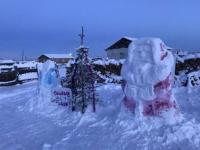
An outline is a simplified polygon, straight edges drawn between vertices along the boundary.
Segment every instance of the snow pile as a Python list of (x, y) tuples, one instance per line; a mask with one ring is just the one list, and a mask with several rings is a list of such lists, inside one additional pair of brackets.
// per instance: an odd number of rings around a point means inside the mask
[(189, 59), (193, 59), (200, 58), (200, 53), (198, 52), (185, 52), (185, 54), (180, 57), (185, 60)]
[(188, 82), (188, 78), (186, 74), (185, 73), (181, 73), (180, 75), (175, 76), (174, 82), (174, 86), (177, 87), (182, 87), (185, 86), (183, 87), (187, 86)]
[(191, 72), (187, 74), (184, 72), (181, 73), (177, 76), (175, 76), (175, 87), (179, 87), (186, 86), (192, 88), (190, 87), (200, 86), (200, 71), (193, 71), (195, 72)]
[(121, 73), (124, 80), (125, 80), (124, 91), (125, 94), (124, 103), (127, 107), (140, 116), (145, 115), (158, 115), (162, 112), (170, 109), (175, 110), (177, 109), (177, 105), (173, 97), (173, 93), (171, 91), (172, 78), (174, 71), (174, 59), (172, 54), (167, 49), (164, 43), (160, 39), (152, 38), (146, 38), (142, 39), (139, 39), (130, 44), (128, 54), (128, 59), (124, 62)]
[[(122, 74), (123, 78), (132, 84), (144, 86), (152, 86), (152, 83), (156, 83), (165, 79), (171, 72), (174, 65), (174, 62), (172, 54), (166, 49), (164, 43), (159, 39), (140, 39), (129, 45), (128, 57), (123, 66), (121, 74)], [(161, 48), (162, 45), (162, 50)]]
[(103, 66), (111, 64), (118, 65), (123, 64), (125, 60), (125, 59), (116, 60), (114, 59), (109, 59), (107, 60), (103, 59), (101, 60), (97, 60), (93, 61), (93, 64), (101, 65), (105, 65)]
[(18, 77), (20, 81), (27, 80), (33, 80), (38, 78), (37, 72), (29, 72), (31, 73), (20, 74)]
[[(46, 113), (45, 110), (48, 112), (50, 110), (48, 106), (53, 106), (54, 108), (56, 104), (51, 102), (52, 92), (52, 88), (57, 87), (59, 82), (56, 75), (55, 68), (55, 63), (52, 61), (49, 60), (42, 64), (40, 64), (38, 65), (38, 69), (39, 75), (38, 79), (37, 92), (38, 92), (35, 100), (35, 98), (34, 98), (30, 101), (27, 103), (27, 107), (28, 106), (30, 111), (38, 111), (42, 113), (42, 112)], [(44, 109), (47, 108), (49, 109)]]
[(42, 64), (42, 69), (40, 66), (39, 68), (39, 72), (40, 80), (39, 80), (40, 86), (41, 88), (45, 87), (44, 88), (50, 89), (57, 86), (59, 81), (58, 80), (57, 75), (55, 69), (56, 67), (54, 62), (49, 60), (47, 61), (46, 62)]
[(61, 78), (66, 77), (67, 70), (65, 65), (62, 65), (58, 66), (58, 69), (59, 75)]
[(95, 73), (97, 76), (96, 82), (99, 83), (120, 83), (122, 81), (122, 77), (117, 75), (108, 73), (106, 74), (101, 74), (103, 73), (99, 71), (95, 71)]
[(103, 59), (99, 59), (97, 60), (93, 60), (92, 64), (93, 66), (94, 71), (97, 77), (96, 81), (99, 83), (120, 83), (122, 81), (122, 77), (120, 75), (121, 68), (123, 63), (124, 63), (125, 60), (124, 59), (118, 60), (111, 59), (107, 60)]
[(0, 60), (0, 65), (3, 64), (14, 64), (16, 62), (12, 60)]
[[(52, 112), (53, 111), (60, 111), (57, 106), (58, 104), (67, 106), (68, 104), (65, 102), (69, 100), (67, 99), (66, 99), (68, 95), (67, 95), (69, 92), (70, 96), (68, 97), (71, 97), (71, 90), (66, 89), (61, 87), (61, 80), (66, 74), (66, 69), (64, 65), (63, 65), (58, 66), (52, 61), (49, 60), (44, 63), (39, 65), (38, 67), (39, 71), (38, 90), (38, 94), (36, 100), (31, 101), (26, 105), (28, 105), (30, 110), (32, 111), (36, 111), (35, 110), (45, 114), (54, 115)], [(61, 111), (62, 113), (62, 108)]]
[[(196, 68), (198, 66), (199, 62), (198, 62), (200, 58), (200, 52), (198, 51), (194, 52), (196, 51), (193, 52), (189, 51), (178, 51), (175, 55), (178, 66), (177, 66), (178, 68), (180, 64), (184, 64), (182, 65), (186, 68), (185, 69), (189, 70), (193, 68)], [(178, 69), (179, 71), (179, 68)]]
[[(121, 150), (132, 150), (134, 145), (134, 149), (150, 149), (154, 150), (161, 149), (190, 149), (192, 150), (200, 148), (200, 133), (199, 110), (200, 102), (198, 101), (199, 91), (188, 96), (185, 89), (176, 91), (176, 95), (177, 99), (180, 99), (181, 108), (184, 113), (184, 117), (182, 121), (172, 126), (168, 124), (163, 124), (165, 120), (149, 117), (141, 119), (136, 117), (121, 105), (121, 100), (123, 97), (123, 92), (120, 86), (116, 84), (109, 84), (98, 87), (97, 90), (99, 97), (103, 104), (103, 106), (97, 105), (97, 112), (93, 113), (88, 109), (84, 115), (77, 112), (68, 111), (66, 108), (47, 101), (48, 97), (46, 92), (46, 99), (45, 103), (36, 97), (30, 99), (28, 107), (33, 109), (30, 111), (50, 118), (57, 125), (63, 127), (64, 136), (55, 143), (49, 143), (47, 140), (44, 144), (45, 148), (48, 142), (49, 147), (54, 150), (59, 149), (95, 149), (100, 150), (104, 149)], [(192, 97), (190, 101), (187, 100), (188, 97)], [(194, 117), (195, 114), (196, 120)]]
[(38, 63), (35, 61), (28, 61), (24, 62), (20, 62), (17, 64), (14, 65), (18, 67), (16, 68), (34, 68), (32, 69), (36, 68)]
[(14, 67), (14, 65), (2, 65), (1, 64), (0, 69), (13, 69)]
[(74, 58), (72, 54), (73, 53), (68, 53), (70, 54), (43, 54), (49, 58), (68, 58), (73, 59)]
[(189, 87), (198, 86), (200, 85), (200, 71), (195, 71), (197, 72), (192, 72), (188, 74), (188, 85)]

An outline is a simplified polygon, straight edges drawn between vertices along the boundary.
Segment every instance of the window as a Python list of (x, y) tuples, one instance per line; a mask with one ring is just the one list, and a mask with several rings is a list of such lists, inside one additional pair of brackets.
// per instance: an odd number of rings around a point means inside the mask
[(124, 58), (125, 56), (123, 52), (120, 52), (119, 56), (120, 54), (120, 58)]

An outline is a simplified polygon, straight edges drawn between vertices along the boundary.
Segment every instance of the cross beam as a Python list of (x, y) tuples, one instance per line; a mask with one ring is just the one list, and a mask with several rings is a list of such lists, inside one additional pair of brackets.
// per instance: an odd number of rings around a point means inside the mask
[(85, 34), (84, 33), (84, 29), (82, 25), (82, 30), (80, 35), (79, 33), (79, 35), (81, 39), (81, 45), (83, 46)]

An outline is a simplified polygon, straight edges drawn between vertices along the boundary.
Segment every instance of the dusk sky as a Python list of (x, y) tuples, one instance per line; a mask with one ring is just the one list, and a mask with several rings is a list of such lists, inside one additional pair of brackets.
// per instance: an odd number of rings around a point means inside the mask
[(129, 36), (137, 38), (142, 37), (159, 37), (169, 46), (175, 48), (186, 50), (200, 50), (200, 0), (0, 0), (0, 58), (9, 58), (20, 59), (23, 49), (27, 58), (36, 58), (43, 53), (75, 53), (75, 48), (79, 46), (80, 40), (78, 36), (82, 25), (84, 26), (86, 34), (85, 45), (90, 46), (90, 56), (105, 56), (105, 53), (104, 49), (123, 36)]

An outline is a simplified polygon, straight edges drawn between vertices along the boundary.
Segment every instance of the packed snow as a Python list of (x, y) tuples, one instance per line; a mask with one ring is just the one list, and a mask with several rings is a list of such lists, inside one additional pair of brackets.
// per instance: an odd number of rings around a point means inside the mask
[[(174, 72), (174, 58), (172, 54), (167, 49), (163, 41), (157, 38), (143, 38), (135, 41), (129, 46), (128, 57), (124, 63), (122, 67), (121, 74), (124, 81), (124, 91), (125, 95), (124, 100), (124, 104), (132, 111), (139, 114), (139, 116), (144, 115), (157, 115), (161, 113), (160, 111), (172, 109), (178, 109), (178, 107), (171, 91), (172, 80), (172, 76)], [(169, 115), (166, 116), (169, 117)]]
[(107, 60), (101, 59), (103, 60), (97, 60), (93, 61), (93, 64), (104, 65), (115, 64), (116, 65), (123, 64), (125, 60), (125, 59), (116, 60), (112, 59)]
[(192, 72), (187, 75), (188, 77), (188, 85), (186, 85), (191, 87), (194, 86), (199, 86), (200, 84), (200, 71), (195, 71), (197, 72)]
[(10, 60), (0, 60), (0, 64), (14, 64), (15, 62), (16, 61)]
[(74, 58), (71, 53), (67, 54), (43, 54), (49, 58)]
[(33, 69), (37, 67), (38, 62), (34, 61), (22, 61), (24, 62), (20, 62), (14, 65), (18, 68), (33, 68)]
[(32, 72), (28, 73), (20, 74), (18, 77), (20, 81), (27, 80), (33, 80), (38, 78), (38, 76), (37, 72)]
[(194, 150), (200, 148), (200, 113), (199, 88), (192, 88), (189, 92), (188, 88), (181, 88), (175, 89), (175, 96), (180, 106), (183, 117), (182, 121), (172, 125), (168, 124), (164, 124), (162, 119), (149, 117), (142, 121), (137, 118), (122, 105), (123, 93), (121, 86), (114, 84), (109, 84), (96, 88), (102, 105), (98, 104), (97, 111), (96, 113), (91, 112), (90, 107), (86, 113), (82, 115), (79, 113), (69, 111), (66, 107), (60, 106), (55, 103), (50, 102), (49, 90), (43, 98), (38, 96), (38, 82), (25, 83), (27, 84), (8, 87), (0, 88), (0, 107), (1, 111), (0, 118), (0, 149), (49, 149), (53, 150), (70, 149), (96, 149), (103, 150), (110, 149), (114, 150), (151, 149), (187, 149)]

